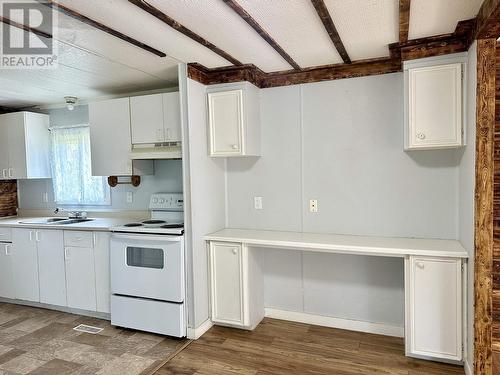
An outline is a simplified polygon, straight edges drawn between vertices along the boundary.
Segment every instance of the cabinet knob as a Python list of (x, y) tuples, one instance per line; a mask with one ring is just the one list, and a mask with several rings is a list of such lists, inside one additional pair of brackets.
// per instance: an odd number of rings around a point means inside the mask
[(424, 269), (425, 267), (425, 266), (423, 262), (416, 262), (416, 266), (420, 269)]
[(231, 144), (231, 148), (234, 150), (237, 150), (238, 149), (238, 145), (234, 144), (232, 146)]
[(238, 249), (234, 248), (232, 249), (232, 253), (236, 255), (237, 254), (237, 250)]
[(425, 139), (426, 137), (424, 133), (417, 133), (417, 138), (421, 140)]

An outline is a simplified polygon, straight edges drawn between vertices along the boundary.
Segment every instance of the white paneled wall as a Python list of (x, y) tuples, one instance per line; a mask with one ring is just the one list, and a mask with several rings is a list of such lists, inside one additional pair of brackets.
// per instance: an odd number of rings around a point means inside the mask
[[(261, 90), (262, 158), (227, 159), (227, 217), (228, 227), (390, 236), (408, 236), (436, 238), (458, 238), (459, 164), (462, 150), (429, 151), (408, 153), (403, 152), (403, 77), (401, 73), (349, 79)], [(282, 250), (265, 251), (265, 307), (383, 324), (393, 327), (402, 327), (404, 320), (403, 265), (399, 259), (338, 255), (307, 254)], [(308, 199), (318, 199), (319, 213), (309, 213)], [(252, 208), (254, 196), (263, 196), (263, 211)]]
[(460, 165), (460, 177), (459, 184), (460, 188), (459, 203), (459, 215), (460, 219), (459, 224), (459, 238), (462, 244), (467, 250), (469, 254), (468, 267), (468, 276), (469, 280), (467, 290), (468, 298), (467, 315), (468, 339), (466, 354), (466, 364), (470, 369), (469, 373), (472, 374), (472, 367), (474, 355), (473, 350), (474, 326), (474, 220), (474, 203), (475, 181), (475, 146), (476, 124), (476, 98), (477, 56), (476, 44), (475, 42), (469, 50), (468, 66), (467, 73), (467, 98), (468, 112), (465, 135), (467, 144)]

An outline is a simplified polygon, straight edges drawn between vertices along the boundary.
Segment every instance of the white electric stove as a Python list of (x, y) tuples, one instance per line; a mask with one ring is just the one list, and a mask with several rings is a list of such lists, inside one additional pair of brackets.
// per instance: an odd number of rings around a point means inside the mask
[(182, 235), (184, 232), (183, 194), (179, 193), (159, 193), (151, 195), (149, 208), (151, 213), (151, 218), (144, 221), (128, 223), (124, 225), (112, 228), (112, 232), (135, 233), (154, 234), (177, 235)]
[(151, 219), (112, 228), (110, 259), (111, 279), (111, 321), (113, 325), (178, 337), (186, 337), (185, 282), (185, 267), (183, 215), (183, 194), (152, 194), (150, 202)]

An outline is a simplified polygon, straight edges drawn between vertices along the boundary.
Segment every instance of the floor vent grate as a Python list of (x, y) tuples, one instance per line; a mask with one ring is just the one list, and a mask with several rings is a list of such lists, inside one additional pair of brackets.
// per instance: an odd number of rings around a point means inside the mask
[(91, 334), (97, 334), (104, 330), (102, 329), (104, 328), (95, 327), (87, 325), (82, 324), (75, 327), (72, 329), (81, 332), (83, 332)]

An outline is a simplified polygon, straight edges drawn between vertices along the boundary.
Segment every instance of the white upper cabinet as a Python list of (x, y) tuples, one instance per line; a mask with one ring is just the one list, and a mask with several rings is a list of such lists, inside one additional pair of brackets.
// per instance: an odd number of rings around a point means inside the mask
[(173, 92), (169, 93), (162, 94), (163, 105), (164, 125), (164, 133), (166, 142), (181, 142), (182, 140), (181, 126), (180, 103), (180, 99), (179, 92)]
[(51, 178), (49, 159), (49, 115), (27, 112), (17, 112), (0, 115), (0, 179), (28, 179)]
[(212, 86), (207, 89), (208, 95), (208, 111), (209, 133), (210, 156), (217, 157), (246, 156), (260, 156), (260, 116), (259, 103), (260, 97), (258, 88), (249, 83), (239, 83), (237, 84)]
[(153, 170), (152, 162), (142, 161), (132, 161), (131, 156), (130, 110), (130, 98), (121, 98), (91, 103), (89, 105), (90, 132), (91, 140), (92, 170), (92, 175), (97, 176), (120, 176), (152, 174)]
[(131, 123), (132, 139), (132, 144), (145, 144), (159, 142), (164, 142), (164, 136), (162, 94), (155, 94), (153, 95), (149, 95), (133, 97), (130, 98)]
[(180, 108), (179, 97), (179, 92), (171, 92), (173, 93), (157, 94), (133, 97), (130, 98), (131, 121), (132, 144), (150, 144), (168, 142), (181, 142)]
[(464, 63), (457, 62), (438, 65), (409, 67), (405, 66), (405, 88), (406, 92), (405, 119), (405, 149), (409, 150), (424, 149), (436, 149), (460, 147), (464, 145), (463, 132), (464, 114), (462, 69)]

